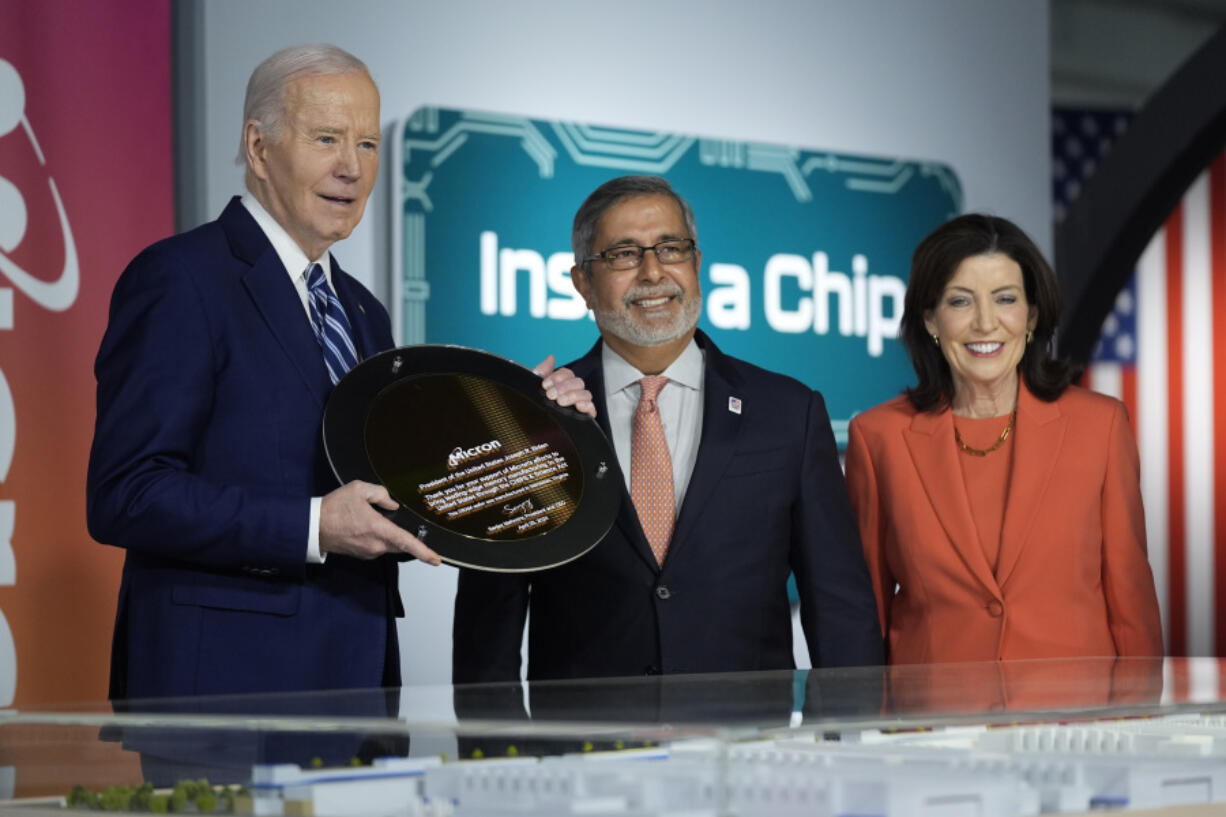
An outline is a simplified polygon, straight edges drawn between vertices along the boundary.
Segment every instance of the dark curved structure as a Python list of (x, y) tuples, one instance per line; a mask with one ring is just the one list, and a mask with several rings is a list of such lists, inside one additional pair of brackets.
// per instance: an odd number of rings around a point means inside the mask
[(1120, 291), (1125, 286), (1142, 251), (1192, 183), (1226, 145), (1226, 27), (1222, 28), (1153, 95), (1099, 166), (1055, 233), (1055, 265), (1066, 299), (1058, 341), (1061, 354), (1080, 364), (1087, 363), (1103, 323)]

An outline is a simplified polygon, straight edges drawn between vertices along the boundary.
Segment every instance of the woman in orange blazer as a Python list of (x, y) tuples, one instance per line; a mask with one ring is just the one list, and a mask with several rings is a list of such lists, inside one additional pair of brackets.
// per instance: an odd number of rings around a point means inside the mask
[(850, 425), (846, 474), (877, 598), (890, 663), (906, 663), (1084, 656), (1161, 656), (1161, 626), (1153, 579), (1147, 559), (1136, 446), (1123, 405), (1112, 398), (1070, 386), (1070, 368), (1049, 355), (1061, 303), (1054, 275), (1033, 243), (1012, 222), (991, 216), (965, 215), (937, 228), (914, 252), (901, 332), (919, 379), (904, 395), (854, 417)]

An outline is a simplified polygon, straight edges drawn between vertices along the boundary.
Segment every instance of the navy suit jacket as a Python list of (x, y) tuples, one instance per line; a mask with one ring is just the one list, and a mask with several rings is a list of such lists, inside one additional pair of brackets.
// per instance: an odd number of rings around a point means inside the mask
[[(110, 697), (126, 698), (395, 685), (400, 680), (394, 618), (400, 609), (396, 562), (387, 557), (366, 562), (330, 554), (323, 565), (305, 564), (310, 499), (338, 487), (322, 449), (321, 420), (330, 385), (318, 343), (288, 273), (256, 222), (235, 197), (216, 221), (149, 247), (128, 266), (114, 289), (107, 329), (96, 361), (97, 417), (87, 483), (89, 530), (96, 540), (126, 549), (112, 652)], [(375, 297), (333, 263), (333, 285), (353, 327), (358, 351), (367, 356), (392, 346), (389, 318)]]
[[(699, 452), (663, 568), (656, 563), (627, 492), (615, 525), (597, 547), (575, 561), (552, 570), (518, 576), (461, 570), (457, 591), (453, 638), (453, 682), (464, 683), (518, 679), (523, 622), (529, 609), (529, 680), (794, 668), (790, 611), (786, 588), (789, 571), (797, 576), (804, 629), (813, 666), (881, 664), (884, 655), (875, 602), (823, 398), (799, 382), (725, 355), (700, 331), (696, 337), (705, 354), (704, 416)], [(608, 435), (600, 341), (571, 367), (593, 394), (602, 426)], [(740, 398), (740, 413), (729, 409), (732, 397)]]

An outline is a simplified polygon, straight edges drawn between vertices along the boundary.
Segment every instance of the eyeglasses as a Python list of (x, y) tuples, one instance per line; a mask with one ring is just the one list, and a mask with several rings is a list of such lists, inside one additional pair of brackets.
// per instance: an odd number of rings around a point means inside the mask
[(646, 251), (652, 251), (661, 264), (669, 265), (681, 263), (692, 258), (697, 246), (693, 239), (670, 239), (647, 247), (631, 244), (614, 246), (584, 259), (584, 264), (601, 259), (613, 270), (627, 270), (637, 268), (642, 262)]

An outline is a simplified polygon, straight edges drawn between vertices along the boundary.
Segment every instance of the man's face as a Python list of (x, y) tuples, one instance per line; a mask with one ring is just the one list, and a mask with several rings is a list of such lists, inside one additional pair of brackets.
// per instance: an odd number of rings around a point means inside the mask
[[(649, 347), (690, 340), (701, 312), (702, 301), (698, 276), (702, 254), (696, 250), (692, 258), (675, 264), (661, 264), (653, 252), (644, 252), (640, 266), (627, 270), (614, 270), (600, 258), (590, 262), (587, 273), (577, 266), (572, 272), (572, 280), (594, 315), (602, 334), (614, 349), (625, 356), (624, 347)], [(692, 238), (678, 204), (667, 194), (648, 194), (624, 198), (608, 209), (598, 223), (592, 246), (593, 254), (621, 245), (633, 244), (649, 247), (666, 240)]]
[(247, 123), (246, 140), (252, 171), (258, 180), (254, 192), (261, 203), (312, 260), (319, 258), (333, 242), (347, 237), (360, 220), (377, 175), (380, 132), (378, 89), (364, 72), (331, 75), (309, 75), (290, 82), (285, 92), (286, 115), (280, 132), (273, 137), (261, 132), (257, 124)]

